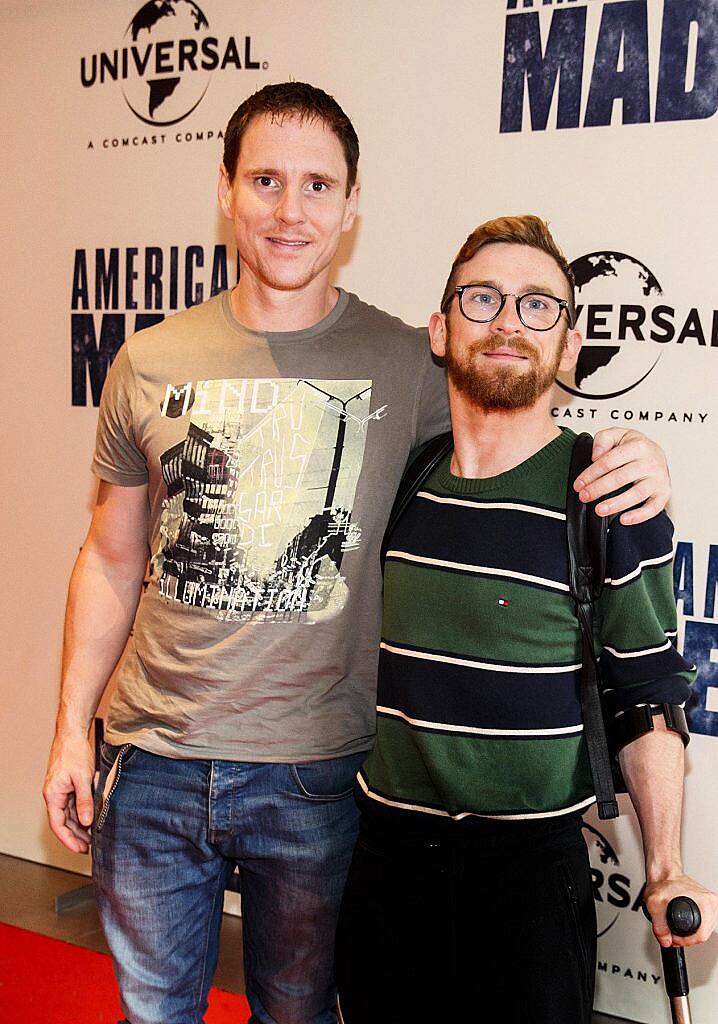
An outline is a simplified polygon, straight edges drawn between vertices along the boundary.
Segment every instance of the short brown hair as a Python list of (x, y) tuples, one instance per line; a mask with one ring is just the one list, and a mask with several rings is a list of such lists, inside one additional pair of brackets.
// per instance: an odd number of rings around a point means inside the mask
[(445, 313), (455, 288), (459, 269), (462, 265), (472, 259), (481, 247), (491, 243), (504, 243), (530, 246), (546, 253), (552, 257), (564, 275), (569, 287), (569, 315), (571, 328), (575, 323), (575, 279), (571, 267), (563, 253), (554, 240), (545, 221), (534, 215), (500, 217), (478, 226), (467, 238), (454, 260), (444, 291), (440, 308)]
[(358, 139), (351, 121), (332, 96), (309, 84), (300, 82), (287, 82), (266, 86), (254, 93), (239, 106), (229, 120), (225, 134), (223, 162), (231, 184), (235, 176), (242, 138), (251, 121), (257, 116), (268, 115), (274, 120), (280, 120), (286, 117), (297, 117), (302, 121), (318, 120), (334, 133), (343, 147), (348, 172), (347, 185), (347, 196), (356, 182), (359, 153)]

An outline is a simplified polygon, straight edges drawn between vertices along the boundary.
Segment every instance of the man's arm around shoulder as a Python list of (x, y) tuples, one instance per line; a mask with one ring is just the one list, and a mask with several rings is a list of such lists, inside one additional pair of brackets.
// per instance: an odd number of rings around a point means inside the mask
[(52, 830), (64, 845), (74, 852), (87, 853), (89, 848), (89, 830), (93, 815), (92, 782), (94, 771), (94, 755), (88, 740), (89, 728), (103, 692), (123, 650), (131, 629), (140, 595), (148, 556), (147, 522), (148, 514), (147, 486), (120, 486), (102, 481), (99, 486), (97, 502), (88, 534), (74, 567), (70, 582), (65, 621), (61, 692), (55, 737), (51, 749), (43, 793)]

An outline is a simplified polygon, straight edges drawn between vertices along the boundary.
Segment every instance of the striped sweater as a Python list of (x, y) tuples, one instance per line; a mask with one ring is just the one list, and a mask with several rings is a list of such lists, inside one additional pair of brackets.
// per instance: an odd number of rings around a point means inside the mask
[[(464, 821), (478, 816), (511, 819), (545, 818), (583, 810), (595, 800), (583, 731), (579, 693), (580, 635), (568, 584), (565, 497), (574, 433), (568, 429), (517, 468), (490, 479), (465, 479), (451, 475), (449, 455), (438, 467), (406, 511), (391, 539), (385, 569), (383, 634), (380, 654), (376, 745), (358, 776), (360, 804), (365, 812)], [(614, 520), (608, 534), (606, 585), (596, 611), (596, 641), (608, 704), (613, 714), (640, 703), (685, 702), (694, 671), (676, 650), (676, 612), (672, 587), (673, 525), (663, 513), (640, 526), (624, 527)]]

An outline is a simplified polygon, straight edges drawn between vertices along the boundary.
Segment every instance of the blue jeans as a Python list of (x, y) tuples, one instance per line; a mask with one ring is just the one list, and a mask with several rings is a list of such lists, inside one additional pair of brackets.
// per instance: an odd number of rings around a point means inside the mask
[(201, 1024), (217, 959), (224, 888), (237, 864), (241, 873), (244, 954), (247, 996), (252, 1013), (249, 1024), (332, 1024), (336, 1021), (333, 970), (333, 946), (337, 915), (359, 823), (352, 792), (354, 776), (366, 753), (304, 764), (276, 764), (168, 759), (131, 746), (103, 745), (103, 766), (97, 788), (93, 840), (93, 876), (102, 923), (114, 960), (124, 1011), (130, 1024)]

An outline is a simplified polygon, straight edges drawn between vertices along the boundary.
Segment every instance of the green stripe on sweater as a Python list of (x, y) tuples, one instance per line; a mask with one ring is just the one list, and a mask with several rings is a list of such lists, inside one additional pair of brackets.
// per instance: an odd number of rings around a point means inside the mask
[[(383, 634), (386, 641), (500, 662), (533, 665), (573, 664), (580, 662), (580, 642), (571, 600), (568, 595), (541, 590), (518, 582), (454, 573), (421, 565), (392, 561), (387, 561)], [(501, 606), (498, 600), (508, 600), (508, 606)]]
[(655, 645), (661, 633), (676, 630), (677, 617), (672, 585), (672, 562), (662, 566), (644, 568), (641, 575), (629, 583), (617, 588), (606, 585), (599, 607), (603, 634), (610, 636), (612, 645), (623, 650), (634, 650), (642, 647)]
[[(468, 811), (490, 815), (517, 809), (521, 812), (560, 810), (590, 796), (593, 791), (583, 735), (547, 739), (534, 737), (530, 740), (455, 736), (414, 731), (402, 721), (379, 717), (377, 745), (366, 763), (366, 773), (372, 786), (397, 801), (426, 806), (440, 806), (453, 815)], [(390, 762), (383, 761), (382, 749), (392, 752)], [(425, 763), (431, 765), (431, 780), (424, 767)]]

